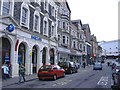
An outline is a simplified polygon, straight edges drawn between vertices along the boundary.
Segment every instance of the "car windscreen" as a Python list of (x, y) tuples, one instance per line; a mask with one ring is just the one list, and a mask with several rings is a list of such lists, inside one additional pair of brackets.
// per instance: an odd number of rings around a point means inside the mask
[(48, 70), (52, 69), (52, 66), (43, 66), (39, 69), (44, 70)]
[(60, 62), (59, 65), (61, 67), (69, 67), (69, 63), (67, 62)]

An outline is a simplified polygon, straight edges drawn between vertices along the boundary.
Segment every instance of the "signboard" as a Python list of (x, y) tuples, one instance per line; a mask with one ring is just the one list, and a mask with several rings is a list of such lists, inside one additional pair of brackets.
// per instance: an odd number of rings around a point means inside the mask
[(10, 32), (14, 31), (14, 27), (13, 24), (9, 24), (7, 28), (9, 32)]
[(5, 62), (9, 62), (10, 60), (9, 56), (5, 56)]
[(31, 35), (31, 39), (42, 41), (42, 39), (41, 38), (37, 36)]
[(18, 63), (21, 63), (22, 59), (21, 61), (21, 55), (18, 55)]

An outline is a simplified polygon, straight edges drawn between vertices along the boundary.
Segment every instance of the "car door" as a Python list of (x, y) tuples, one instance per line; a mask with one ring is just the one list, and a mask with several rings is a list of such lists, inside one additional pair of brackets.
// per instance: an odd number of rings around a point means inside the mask
[(54, 66), (53, 68), (54, 74), (58, 75), (56, 76), (59, 77), (59, 71), (57, 66)]

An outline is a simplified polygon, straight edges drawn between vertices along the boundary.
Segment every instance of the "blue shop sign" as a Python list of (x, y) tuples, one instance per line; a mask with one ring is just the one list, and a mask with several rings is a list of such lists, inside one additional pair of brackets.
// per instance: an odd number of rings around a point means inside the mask
[(22, 59), (21, 55), (18, 55), (18, 63), (21, 63)]
[(9, 62), (10, 60), (9, 56), (5, 56), (5, 62)]
[(10, 32), (14, 31), (14, 27), (13, 24), (9, 24), (7, 30), (8, 28), (9, 33)]
[(40, 37), (32, 35), (31, 38), (32, 39), (42, 41), (42, 39)]

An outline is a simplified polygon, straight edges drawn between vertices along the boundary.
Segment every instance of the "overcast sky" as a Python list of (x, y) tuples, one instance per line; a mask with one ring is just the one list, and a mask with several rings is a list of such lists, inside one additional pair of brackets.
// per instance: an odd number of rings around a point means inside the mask
[(91, 33), (92, 34), (93, 34), (97, 37), (97, 41), (103, 41), (101, 40), (108, 41), (114, 40), (118, 39), (118, 1), (120, 1), (120, 0), (67, 0), (71, 10), (71, 19), (73, 20), (77, 19), (81, 19), (82, 23), (84, 24), (88, 23), (90, 25)]

